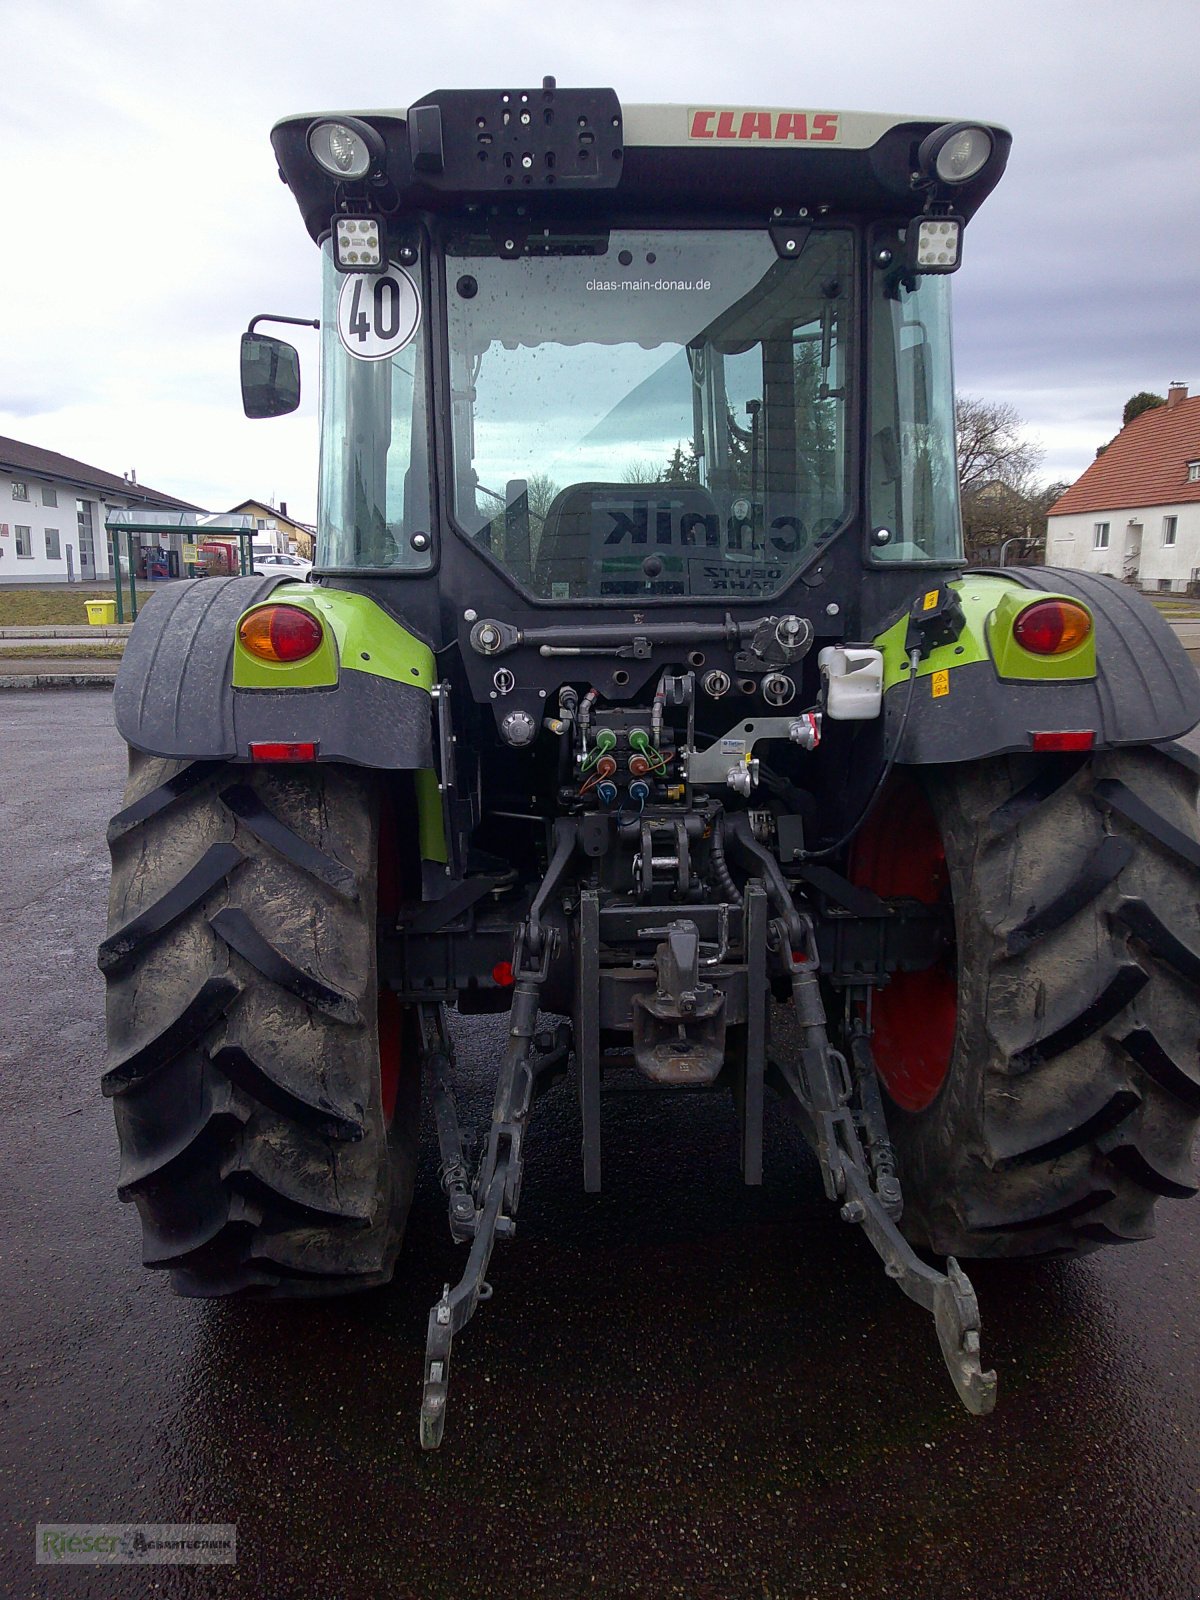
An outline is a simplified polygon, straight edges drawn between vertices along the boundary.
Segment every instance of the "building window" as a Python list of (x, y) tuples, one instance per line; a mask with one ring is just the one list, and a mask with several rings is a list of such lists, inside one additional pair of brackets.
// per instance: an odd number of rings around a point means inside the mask
[(1178, 517), (1174, 515), (1164, 516), (1162, 528), (1163, 536), (1162, 542), (1164, 546), (1174, 546), (1176, 542)]
[(55, 487), (48, 485), (43, 485), (41, 490), (42, 502), (43, 507), (57, 508), (57, 492)]
[(1101, 550), (1109, 549), (1110, 522), (1096, 522), (1094, 526), (1094, 549)]
[(15, 525), (16, 554), (18, 558), (27, 559), (32, 559), (31, 530), (30, 526)]
[(12, 499), (15, 501), (28, 501), (29, 497), (27, 484), (23, 482), (15, 481), (12, 484)]
[(1189, 482), (1200, 482), (1200, 460), (1188, 462), (1187, 474)]
[(45, 529), (46, 559), (58, 561), (62, 559), (61, 552), (59, 530), (49, 528)]

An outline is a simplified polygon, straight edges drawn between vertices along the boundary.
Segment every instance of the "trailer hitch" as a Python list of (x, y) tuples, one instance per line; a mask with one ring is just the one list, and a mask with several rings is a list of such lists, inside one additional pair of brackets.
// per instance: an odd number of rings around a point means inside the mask
[(997, 1374), (982, 1369), (980, 1349), (980, 1314), (974, 1289), (954, 1258), (948, 1258), (944, 1274), (922, 1262), (892, 1220), (899, 1198), (895, 1175), (887, 1169), (872, 1182), (867, 1158), (849, 1104), (852, 1083), (843, 1057), (829, 1045), (817, 976), (818, 966), (811, 919), (801, 916), (804, 933), (803, 949), (796, 950), (787, 925), (781, 918), (772, 923), (770, 931), (780, 964), (789, 978), (802, 1044), (799, 1063), (772, 1060), (772, 1076), (818, 1157), (828, 1198), (840, 1202), (840, 1217), (847, 1223), (860, 1225), (882, 1260), (887, 1275), (911, 1299), (933, 1314), (940, 1346), (956, 1392), (968, 1412), (984, 1416), (995, 1407)]

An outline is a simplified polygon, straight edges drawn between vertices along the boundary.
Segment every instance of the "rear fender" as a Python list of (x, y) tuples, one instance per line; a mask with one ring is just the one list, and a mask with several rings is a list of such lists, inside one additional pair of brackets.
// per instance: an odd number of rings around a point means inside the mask
[[(904, 646), (908, 623), (907, 613), (873, 641), (884, 654), (885, 717), (889, 740), (895, 736), (911, 693), (911, 707), (897, 759), (909, 764), (939, 764), (1032, 750), (1034, 733), (1093, 732), (1096, 749), (1175, 739), (1200, 722), (1200, 677), (1170, 626), (1144, 597), (1116, 580), (1063, 568), (1008, 568), (966, 573), (949, 583), (962, 602), (965, 626), (955, 641), (934, 648), (921, 662), (911, 691)], [(1081, 600), (1094, 618), (1094, 647), (1065, 661), (1034, 656), (1005, 639), (1006, 649), (998, 649), (998, 627), (1009, 627), (1017, 609), (1011, 599), (1031, 603), (1039, 593)]]
[[(284, 575), (188, 580), (159, 591), (141, 612), (129, 638), (115, 684), (114, 713), (117, 729), (130, 746), (157, 756), (187, 760), (249, 761), (251, 743), (313, 743), (317, 759), (391, 770), (433, 769), (430, 697), (435, 662), (431, 650), (374, 602), (359, 594), (292, 582)], [(270, 599), (298, 606), (318, 617), (327, 637), (316, 663), (264, 664), (247, 654), (237, 637), (237, 622), (246, 612)]]

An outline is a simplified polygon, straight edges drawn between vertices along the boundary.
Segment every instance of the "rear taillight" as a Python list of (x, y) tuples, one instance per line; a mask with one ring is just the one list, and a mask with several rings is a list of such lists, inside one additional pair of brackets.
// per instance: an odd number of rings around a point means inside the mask
[(1084, 606), (1070, 600), (1048, 599), (1030, 604), (1018, 614), (1013, 625), (1014, 638), (1023, 648), (1037, 655), (1056, 656), (1071, 652), (1086, 642), (1092, 631), (1092, 617)]
[(305, 659), (320, 649), (324, 636), (321, 624), (310, 612), (294, 606), (266, 604), (247, 613), (237, 626), (242, 646), (259, 660), (278, 663), (289, 663)]

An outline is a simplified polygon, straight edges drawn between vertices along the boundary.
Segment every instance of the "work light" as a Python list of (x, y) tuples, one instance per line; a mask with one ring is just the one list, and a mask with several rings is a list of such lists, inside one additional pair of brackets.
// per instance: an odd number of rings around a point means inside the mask
[(959, 123), (945, 125), (927, 136), (918, 149), (918, 165), (922, 174), (947, 185), (959, 185), (977, 177), (992, 155), (993, 141), (991, 133), (981, 126)]
[(920, 217), (909, 224), (906, 241), (908, 264), (911, 269), (923, 273), (946, 273), (955, 271), (960, 264), (962, 219), (951, 214), (931, 217)]
[(373, 170), (382, 171), (385, 149), (381, 136), (367, 124), (355, 118), (342, 118), (334, 121), (317, 121), (310, 126), (307, 137), (309, 151), (320, 167), (334, 178), (349, 181), (364, 180)]
[(387, 264), (382, 243), (383, 232), (380, 218), (371, 214), (338, 215), (334, 220), (334, 264), (338, 271), (379, 272), (385, 270)]

